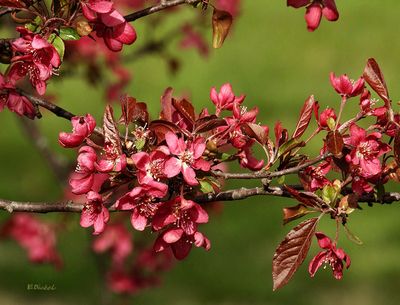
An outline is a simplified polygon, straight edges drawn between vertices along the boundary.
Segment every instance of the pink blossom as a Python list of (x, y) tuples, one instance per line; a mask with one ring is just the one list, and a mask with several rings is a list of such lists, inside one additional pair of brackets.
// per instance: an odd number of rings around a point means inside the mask
[(263, 167), (264, 161), (265, 160), (257, 160), (252, 154), (251, 149), (251, 145), (255, 142), (253, 141), (247, 141), (247, 145), (244, 147), (242, 149), (237, 155), (239, 158), (240, 165), (244, 168), (247, 168), (254, 171), (259, 170)]
[(107, 273), (107, 283), (110, 290), (116, 293), (134, 293), (140, 289), (141, 288), (139, 284), (134, 277), (120, 268), (116, 268)]
[(209, 53), (209, 50), (208, 45), (205, 41), (203, 37), (200, 33), (196, 32), (190, 24), (185, 24), (182, 28), (183, 35), (182, 39), (180, 43), (180, 47), (184, 49), (193, 48), (197, 49), (200, 55), (204, 56), (202, 57), (207, 57)]
[(105, 156), (109, 158), (101, 159), (95, 164), (95, 167), (98, 172), (104, 173), (115, 172), (120, 172), (124, 170), (126, 166), (127, 163), (125, 154), (121, 154), (120, 156)]
[(364, 80), (361, 76), (357, 81), (353, 82), (351, 81), (346, 74), (336, 77), (334, 73), (332, 73), (334, 72), (330, 73), (330, 80), (333, 87), (336, 91), (338, 93), (344, 97), (353, 97), (359, 95), (363, 92), (364, 86)]
[(301, 175), (302, 181), (308, 191), (314, 192), (318, 189), (322, 189), (325, 185), (329, 185), (332, 183), (326, 178), (326, 174), (327, 175), (331, 169), (331, 167), (330, 162), (321, 162), (317, 167), (311, 166), (307, 167)]
[(325, 129), (326, 131), (329, 127), (328, 126), (328, 120), (330, 119), (334, 119), (332, 120), (336, 121), (337, 117), (333, 108), (328, 108), (321, 112), (319, 119), (317, 116), (318, 125), (320, 129)]
[(91, 135), (91, 134), (95, 128), (96, 124), (95, 119), (89, 114), (85, 115), (87, 116), (74, 117), (71, 119), (72, 127), (72, 133), (68, 133), (62, 132), (59, 135), (59, 142), (63, 147), (70, 148), (77, 147), (82, 144), (87, 137)]
[(203, 247), (208, 251), (211, 247), (210, 240), (200, 232), (196, 232), (192, 235), (187, 235), (183, 229), (171, 229), (166, 231), (158, 237), (154, 245), (154, 251), (159, 252), (166, 250), (169, 246), (171, 248), (176, 259), (181, 260), (187, 257), (190, 252), (193, 245), (197, 247)]
[(112, 260), (114, 264), (118, 265), (122, 265), (126, 257), (130, 255), (132, 251), (133, 247), (132, 239), (131, 235), (123, 224), (113, 224), (106, 227), (104, 232), (95, 239), (92, 245), (93, 250), (97, 253), (102, 253), (111, 250), (112, 254)]
[[(248, 112), (246, 107), (242, 107), (237, 103), (233, 103), (233, 116), (224, 118), (228, 126), (221, 127), (221, 131), (225, 130), (229, 131), (229, 142), (236, 148), (243, 149), (247, 146), (249, 146), (249, 137), (242, 132), (242, 126), (247, 123), (256, 123), (256, 117), (258, 113), (258, 109), (259, 108), (255, 107)], [(268, 132), (268, 128), (269, 127), (265, 126), (265, 131)]]
[(350, 258), (341, 248), (336, 248), (336, 244), (332, 242), (332, 240), (324, 234), (320, 232), (316, 232), (315, 235), (317, 237), (319, 246), (325, 250), (318, 253), (311, 261), (309, 265), (309, 272), (312, 278), (319, 268), (324, 264), (328, 264), (332, 268), (334, 277), (339, 280), (343, 277), (343, 260), (346, 264), (346, 268), (348, 269), (351, 263)]
[(103, 199), (101, 195), (95, 192), (91, 191), (87, 193), (87, 201), (82, 211), (80, 221), (80, 225), (85, 228), (92, 226), (94, 227), (93, 235), (97, 235), (103, 232), (105, 228), (105, 224), (109, 221), (109, 212), (107, 208), (103, 204)]
[(34, 119), (36, 115), (34, 107), (32, 103), (26, 97), (21, 95), (16, 91), (15, 84), (15, 80), (8, 77), (0, 73), (0, 110), (1, 112), (6, 105), (9, 109), (9, 110), (21, 116), (24, 115), (31, 119)]
[(215, 5), (219, 10), (223, 10), (228, 12), (234, 17), (235, 17), (239, 14), (240, 8), (241, 0), (217, 0), (215, 4)]
[(210, 97), (212, 101), (216, 107), (216, 114), (218, 116), (222, 110), (232, 110), (235, 103), (239, 105), (244, 101), (245, 97), (244, 95), (237, 97), (234, 95), (231, 84), (227, 83), (221, 86), (219, 94), (218, 92), (217, 92), (215, 87), (212, 88), (210, 93)]
[(13, 214), (10, 220), (6, 223), (2, 229), (2, 233), (16, 240), (28, 253), (29, 260), (35, 263), (52, 263), (57, 267), (61, 267), (62, 263), (61, 259), (56, 250), (56, 236), (54, 228), (50, 225), (41, 221), (34, 216), (24, 213)]
[(38, 34), (34, 34), (25, 28), (21, 27), (16, 28), (20, 33), (22, 37), (17, 39), (12, 42), (13, 51), (18, 54), (12, 58), (12, 65), (9, 73), (9, 77), (17, 80), (28, 75), (32, 85), (41, 96), (46, 92), (46, 82), (52, 75), (54, 69), (59, 67), (62, 62), (56, 48)]
[(154, 185), (150, 186), (136, 187), (116, 201), (116, 208), (123, 210), (128, 210), (132, 211), (131, 218), (131, 223), (134, 228), (139, 231), (143, 231), (146, 227), (148, 223), (152, 219), (156, 212), (160, 203), (156, 201), (156, 198), (163, 198), (166, 194), (168, 189), (167, 185), (158, 182), (158, 189)]
[(200, 205), (191, 200), (188, 200), (179, 196), (169, 201), (162, 203), (159, 207), (152, 221), (153, 229), (158, 231), (168, 226), (172, 226), (172, 230), (170, 230), (168, 234), (164, 235), (167, 240), (169, 235), (173, 235), (181, 229), (188, 235), (193, 235), (197, 230), (197, 224), (208, 223), (208, 214)]
[(75, 194), (85, 194), (91, 190), (94, 183), (95, 175), (95, 163), (97, 159), (97, 156), (95, 151), (92, 147), (88, 146), (84, 146), (79, 149), (78, 160), (78, 164), (76, 169), (77, 175), (74, 176), (69, 182), (72, 188), (72, 192)]
[(335, 21), (339, 18), (339, 14), (336, 7), (335, 0), (287, 0), (287, 5), (296, 8), (307, 6), (306, 11), (305, 18), (307, 25), (308, 31), (314, 31), (319, 25), (323, 15), (328, 21)]
[(210, 163), (202, 158), (202, 154), (204, 153), (206, 147), (204, 138), (200, 137), (196, 138), (193, 142), (186, 143), (183, 138), (178, 138), (173, 132), (168, 132), (165, 137), (169, 150), (173, 156), (168, 159), (165, 164), (165, 175), (169, 178), (175, 177), (181, 172), (186, 183), (193, 186), (198, 184), (196, 176), (195, 170), (209, 171), (211, 166)]
[(82, 9), (84, 15), (89, 21), (94, 23), (94, 29), (98, 37), (102, 37), (108, 48), (113, 51), (121, 51), (124, 44), (129, 45), (133, 43), (136, 39), (136, 33), (134, 29), (114, 7), (113, 1), (103, 0), (90, 0), (88, 1), (81, 1)]
[(165, 171), (165, 163), (169, 158), (170, 153), (168, 148), (165, 146), (158, 147), (149, 154), (145, 152), (139, 152), (135, 154), (131, 157), (134, 164), (138, 170), (136, 174), (138, 179), (139, 183), (143, 185), (149, 185), (149, 186), (160, 183), (160, 179), (166, 178)]
[(381, 135), (379, 132), (374, 132), (368, 135), (366, 131), (355, 124), (350, 125), (350, 135), (344, 139), (346, 145), (348, 145), (352, 149), (350, 153), (346, 155), (346, 161), (359, 169), (360, 175), (365, 178), (369, 178), (379, 174), (383, 171), (379, 157), (391, 150), (390, 146), (380, 141)]

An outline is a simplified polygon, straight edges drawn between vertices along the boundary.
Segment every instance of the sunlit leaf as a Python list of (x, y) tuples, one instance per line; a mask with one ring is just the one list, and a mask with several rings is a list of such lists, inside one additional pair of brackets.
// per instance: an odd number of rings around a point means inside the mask
[(277, 290), (287, 284), (299, 267), (302, 264), (306, 257), (310, 247), (312, 238), (314, 234), (319, 218), (312, 218), (299, 224), (287, 234), (285, 238), (280, 244), (276, 250), (273, 259), (272, 275), (273, 277), (273, 290)]

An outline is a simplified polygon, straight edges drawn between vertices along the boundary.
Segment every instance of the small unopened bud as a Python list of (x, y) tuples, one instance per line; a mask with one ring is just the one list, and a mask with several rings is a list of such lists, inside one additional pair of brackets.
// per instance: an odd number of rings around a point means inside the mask
[(86, 19), (82, 19), (78, 21), (77, 20), (76, 26), (76, 30), (80, 36), (86, 36), (90, 34), (93, 30), (93, 29), (90, 25)]

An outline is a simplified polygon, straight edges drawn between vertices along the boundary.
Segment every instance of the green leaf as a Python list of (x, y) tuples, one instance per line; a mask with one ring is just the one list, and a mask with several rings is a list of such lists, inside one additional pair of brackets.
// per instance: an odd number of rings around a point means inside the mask
[(40, 29), (40, 25), (42, 24), (42, 20), (38, 15), (31, 23), (25, 24), (25, 28), (33, 32), (35, 32)]
[(59, 33), (59, 37), (64, 40), (79, 40), (81, 37), (76, 30), (76, 29), (68, 27), (62, 27), (64, 28), (60, 28)]
[(333, 184), (335, 185), (326, 185), (323, 187), (322, 194), (322, 199), (328, 204), (332, 206), (336, 206), (335, 205), (337, 198), (341, 191), (340, 186)]
[(347, 238), (351, 241), (359, 245), (362, 245), (363, 243), (361, 239), (357, 236), (352, 233), (347, 227), (348, 226), (344, 226), (344, 228)]
[(135, 141), (135, 145), (136, 149), (140, 151), (141, 150), (142, 150), (146, 142), (146, 139), (138, 139)]
[(210, 193), (214, 192), (214, 190), (210, 182), (203, 180), (198, 181), (200, 182), (200, 190), (204, 193)]
[(49, 38), (50, 43), (54, 46), (58, 53), (60, 57), (61, 61), (63, 61), (64, 54), (65, 52), (65, 45), (63, 40), (58, 36), (54, 34), (51, 34)]
[(279, 147), (278, 152), (277, 159), (284, 154), (298, 147), (302, 147), (306, 144), (298, 139), (293, 138), (291, 139)]

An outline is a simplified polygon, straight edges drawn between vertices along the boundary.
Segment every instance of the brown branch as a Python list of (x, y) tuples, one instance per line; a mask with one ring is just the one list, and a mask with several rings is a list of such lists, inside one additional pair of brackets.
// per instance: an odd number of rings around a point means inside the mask
[[(72, 118), (76, 116), (76, 115), (58, 106), (43, 99), (41, 99), (30, 94), (20, 89), (17, 89), (18, 93), (26, 97), (32, 102), (36, 105), (44, 108), (48, 110), (57, 116), (66, 119), (70, 121)], [(96, 126), (93, 132), (93, 133), (101, 137), (103, 137), (103, 132), (102, 128)], [(124, 136), (121, 136), (122, 139), (124, 139)]]
[(162, 0), (160, 4), (152, 6), (125, 16), (124, 17), (126, 21), (130, 22), (134, 21), (138, 19), (149, 15), (171, 7), (178, 6), (184, 4), (195, 5), (203, 1), (201, 0), (172, 0), (170, 1)]
[(333, 155), (329, 153), (324, 153), (326, 154), (321, 155), (316, 158), (305, 163), (303, 163), (297, 166), (278, 171), (273, 172), (269, 172), (262, 170), (257, 172), (249, 173), (225, 173), (221, 171), (212, 171), (213, 175), (227, 179), (261, 179), (265, 178), (269, 179), (278, 177), (290, 174), (294, 174), (306, 168), (319, 162), (324, 160)]
[[(290, 198), (292, 196), (282, 187), (269, 187), (267, 188), (259, 187), (253, 188), (243, 188), (216, 193), (203, 194), (195, 197), (193, 200), (199, 203), (208, 203), (218, 201), (235, 201), (244, 199), (255, 196), (269, 196)], [(83, 204), (74, 203), (71, 201), (64, 202), (46, 203), (20, 202), (0, 199), (0, 210), (5, 210), (9, 212), (25, 212), (38, 213), (61, 212), (81, 212), (84, 206)], [(359, 199), (359, 203), (382, 203), (388, 204), (400, 201), (400, 193), (396, 192), (386, 192), (383, 196), (380, 202), (377, 200), (374, 194), (368, 194), (362, 195)], [(113, 205), (109, 209), (110, 212), (115, 212), (117, 211)], [(349, 193), (351, 190), (345, 189), (344, 194)], [(298, 185), (293, 187), (298, 188)]]

